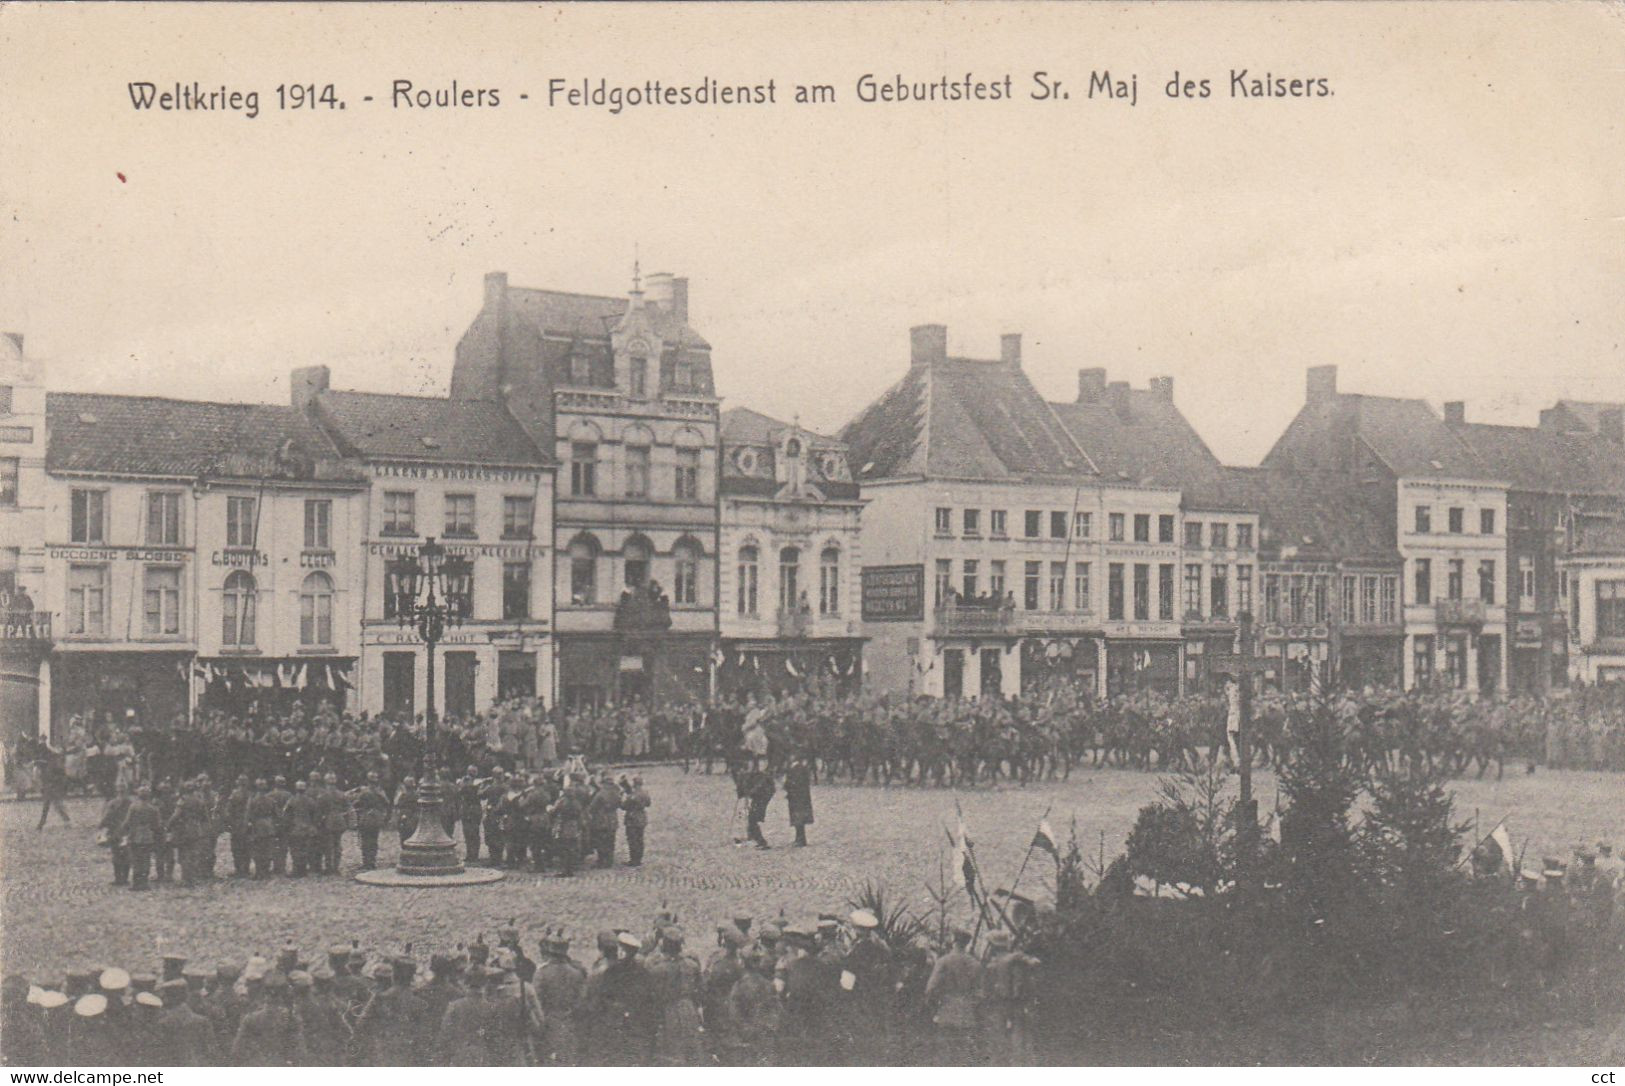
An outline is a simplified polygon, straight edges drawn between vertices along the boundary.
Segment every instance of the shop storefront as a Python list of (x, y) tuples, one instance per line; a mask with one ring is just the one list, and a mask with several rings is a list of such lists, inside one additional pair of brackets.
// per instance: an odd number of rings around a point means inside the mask
[(1340, 636), (1337, 659), (1337, 685), (1345, 689), (1360, 690), (1369, 687), (1375, 689), (1397, 689), (1402, 685), (1403, 636), (1398, 634), (1364, 635), (1344, 630)]
[(560, 703), (568, 709), (632, 702), (666, 705), (702, 702), (708, 698), (711, 684), (711, 634), (679, 634), (669, 633), (625, 633), (561, 635), (558, 657)]
[(1107, 696), (1128, 695), (1144, 691), (1154, 691), (1170, 697), (1180, 693), (1180, 666), (1181, 644), (1180, 640), (1107, 639)]
[(168, 726), (176, 720), (188, 719), (190, 700), (189, 672), (194, 657), (190, 651), (155, 651), (141, 652), (65, 651), (59, 646), (51, 660), (52, 691), (51, 708), (53, 739), (65, 735), (69, 719), (76, 716), (86, 721), (136, 721), (144, 725)]
[(862, 640), (855, 638), (836, 639), (812, 639), (793, 643), (764, 639), (737, 639), (723, 642), (717, 663), (716, 678), (719, 696), (742, 697), (749, 694), (777, 694), (797, 691), (820, 683), (843, 693), (853, 693), (858, 689), (862, 673)]
[(199, 712), (219, 712), (239, 717), (257, 709), (261, 714), (286, 715), (296, 705), (302, 706), (307, 718), (325, 703), (340, 712), (347, 710), (354, 685), (356, 658), (285, 658), (281, 659), (199, 658), (193, 664)]
[(1068, 686), (1091, 697), (1098, 693), (1100, 639), (1096, 637), (1068, 637), (1046, 638), (1032, 637), (1023, 641), (1021, 647), (1021, 691), (1026, 696)]

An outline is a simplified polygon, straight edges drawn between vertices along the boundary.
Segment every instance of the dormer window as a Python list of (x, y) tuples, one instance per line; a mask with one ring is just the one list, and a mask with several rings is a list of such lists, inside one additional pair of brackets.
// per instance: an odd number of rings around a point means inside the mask
[(569, 356), (569, 377), (572, 384), (579, 385), (592, 385), (592, 370), (590, 358), (582, 352), (576, 351)]
[(648, 359), (643, 356), (632, 356), (629, 362), (629, 394), (635, 397), (643, 397), (647, 396), (648, 372)]

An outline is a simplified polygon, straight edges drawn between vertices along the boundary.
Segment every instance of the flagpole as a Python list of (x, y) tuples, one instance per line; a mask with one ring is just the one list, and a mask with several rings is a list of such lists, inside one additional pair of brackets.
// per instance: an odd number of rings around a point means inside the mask
[[(1009, 889), (1007, 893), (1007, 900), (1013, 902), (1019, 882), (1036, 844), (1037, 832), (1029, 843), (1026, 852)], [(1045, 826), (1049, 814), (1053, 807), (1052, 802), (1041, 816), (1039, 827)], [(1002, 914), (1005, 922), (1008, 926), (1009, 922), (1007, 914)]]

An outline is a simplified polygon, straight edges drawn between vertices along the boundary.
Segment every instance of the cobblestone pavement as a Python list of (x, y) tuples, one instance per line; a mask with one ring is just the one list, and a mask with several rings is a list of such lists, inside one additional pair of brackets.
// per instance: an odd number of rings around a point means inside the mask
[[(273, 949), (290, 939), (308, 952), (356, 938), (366, 947), (395, 951), (410, 942), (419, 956), (466, 941), (516, 920), (530, 946), (543, 925), (562, 923), (580, 947), (606, 925), (643, 930), (663, 902), (675, 910), (702, 946), (713, 923), (736, 913), (807, 918), (839, 907), (869, 880), (925, 909), (927, 882), (935, 886), (957, 800), (962, 806), (987, 879), (998, 886), (1011, 879), (1042, 812), (1064, 838), (1074, 817), (1083, 851), (1093, 857), (1104, 832), (1108, 857), (1119, 849), (1139, 806), (1152, 799), (1157, 777), (1136, 772), (1079, 770), (1069, 782), (974, 791), (834, 786), (815, 787), (816, 820), (808, 849), (782, 847), (790, 838), (782, 795), (774, 798), (766, 831), (779, 846), (767, 852), (731, 845), (732, 788), (729, 779), (662, 767), (644, 774), (654, 802), (645, 866), (586, 871), (572, 881), (514, 871), (502, 882), (480, 887), (418, 890), (364, 886), (347, 877), (248, 881), (223, 878), (199, 888), (160, 887), (144, 895), (113, 888), (106, 850), (93, 844), (100, 801), (69, 800), (72, 826), (53, 819), (37, 833), (38, 802), (0, 803), (0, 958), (5, 968), (49, 976), (71, 967), (110, 964), (152, 969), (160, 946), (207, 963)], [(1599, 838), (1625, 844), (1625, 812), (1619, 775), (1544, 771), (1532, 777), (1508, 775), (1504, 782), (1459, 782), (1457, 812), (1465, 820), (1477, 809), (1485, 828), (1508, 813), (1516, 842), (1529, 838), (1531, 858)], [(1048, 863), (1038, 855), (1022, 882), (1043, 897)], [(1274, 781), (1263, 773), (1256, 788), (1266, 811), (1274, 803)], [(347, 874), (360, 863), (353, 835), (345, 836)], [(386, 832), (383, 862), (393, 862), (397, 842)], [(230, 871), (229, 855), (222, 837), (218, 870)]]

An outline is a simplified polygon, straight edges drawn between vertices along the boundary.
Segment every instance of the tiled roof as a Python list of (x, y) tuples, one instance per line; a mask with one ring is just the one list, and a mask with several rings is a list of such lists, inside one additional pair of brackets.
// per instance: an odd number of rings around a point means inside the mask
[(1527, 427), (1466, 423), (1450, 427), (1456, 436), (1466, 443), (1493, 473), (1516, 489), (1565, 493), (1597, 493), (1625, 495), (1625, 449), (1614, 443), (1593, 435)]
[(340, 452), (325, 434), (291, 406), (216, 403), (149, 397), (50, 392), (47, 397), (47, 470), (191, 477), (360, 479), (355, 466), (340, 464)]
[(1357, 482), (1342, 473), (1300, 473), (1268, 468), (1225, 468), (1227, 490), (1260, 514), (1260, 553), (1267, 558), (1295, 557), (1308, 560), (1399, 561), (1390, 490)]
[(1590, 430), (1596, 433), (1600, 424), (1600, 415), (1604, 410), (1625, 408), (1625, 404), (1617, 403), (1563, 399), (1557, 401), (1556, 407), (1566, 411)]
[(1154, 390), (1124, 390), (1127, 394), (1123, 412), (1107, 401), (1054, 404), (1055, 410), (1071, 434), (1100, 471), (1102, 481), (1182, 488), (1186, 507), (1217, 509), (1246, 508), (1245, 497), (1226, 490), (1224, 468), (1171, 400)]
[(1437, 476), (1455, 479), (1500, 481), (1494, 470), (1487, 465), (1421, 400), (1348, 394), (1345, 399), (1356, 401), (1358, 433), (1376, 454), (1399, 476)]
[[(513, 310), (545, 332), (568, 337), (607, 339), (628, 308), (630, 299), (573, 293), (534, 288), (509, 287), (508, 297)], [(703, 350), (709, 350), (709, 344), (695, 331), (662, 306), (650, 304), (645, 306), (654, 329), (666, 342)]]
[(342, 391), (322, 391), (315, 400), (320, 418), (348, 453), (361, 457), (456, 463), (527, 465), (549, 462), (504, 407), (493, 402)]
[(997, 361), (950, 358), (912, 367), (906, 376), (840, 432), (859, 483), (875, 479), (925, 474), (933, 477), (995, 480), (1094, 474), (1093, 466), (1021, 370)]

